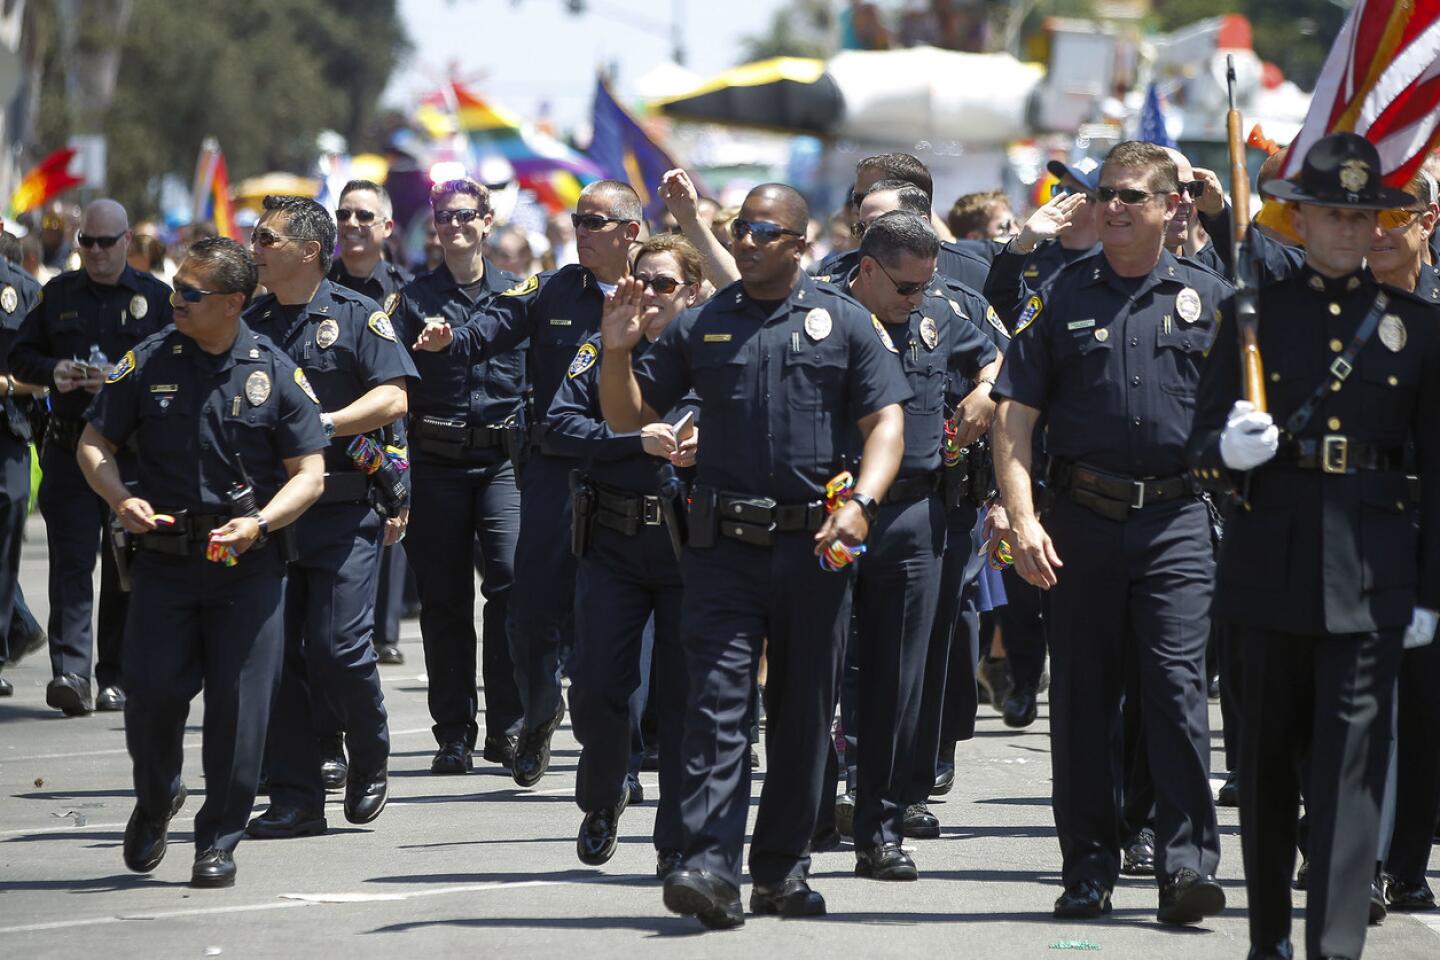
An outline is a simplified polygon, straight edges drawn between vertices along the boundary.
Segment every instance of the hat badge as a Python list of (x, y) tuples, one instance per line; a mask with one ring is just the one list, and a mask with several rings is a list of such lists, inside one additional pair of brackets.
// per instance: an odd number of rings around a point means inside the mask
[(1338, 176), (1341, 185), (1348, 193), (1358, 193), (1364, 190), (1369, 180), (1369, 166), (1366, 161), (1356, 158), (1351, 158), (1343, 161), (1340, 165)]

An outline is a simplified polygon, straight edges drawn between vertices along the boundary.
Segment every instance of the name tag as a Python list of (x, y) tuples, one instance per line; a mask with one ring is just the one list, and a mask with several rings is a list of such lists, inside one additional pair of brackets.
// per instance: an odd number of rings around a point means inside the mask
[(149, 389), (151, 393), (159, 394), (168, 393), (174, 393), (178, 392), (178, 384), (152, 384)]
[(1067, 324), (1067, 330), (1072, 331), (1093, 328), (1096, 324), (1095, 319), (1088, 319), (1084, 320), (1071, 322)]
[(732, 340), (732, 334), (706, 334), (703, 338), (703, 342), (728, 342)]
[(58, 319), (62, 321), (77, 318), (79, 315), (78, 311), (72, 311), (65, 311), (60, 314)]
[(572, 326), (572, 321), (568, 319), (556, 318), (551, 318), (548, 323), (553, 326)]

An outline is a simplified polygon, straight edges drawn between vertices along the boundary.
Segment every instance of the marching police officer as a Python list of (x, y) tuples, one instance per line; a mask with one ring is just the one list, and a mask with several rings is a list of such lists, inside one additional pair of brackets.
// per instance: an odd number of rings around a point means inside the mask
[[(1200, 364), (1214, 328), (1214, 312), (1230, 288), (1213, 273), (1178, 261), (1161, 247), (1166, 226), (1179, 200), (1175, 163), (1157, 146), (1128, 141), (1113, 147), (1102, 167), (1096, 192), (1102, 253), (1073, 263), (1027, 303), (994, 393), (999, 397), (997, 472), (1009, 524), (1003, 524), (1021, 577), (1051, 592), (1053, 808), (1064, 862), (1064, 892), (1054, 907), (1058, 917), (1087, 918), (1107, 912), (1120, 865), (1120, 816), (1115, 779), (1122, 742), (1118, 721), (1128, 656), (1139, 657), (1147, 744), (1157, 792), (1156, 874), (1160, 887), (1158, 920), (1191, 924), (1224, 908), (1224, 892), (1212, 877), (1219, 860), (1218, 832), (1208, 778), (1209, 747), (1204, 663), (1213, 562), (1208, 512), (1182, 462)], [(1050, 483), (1057, 497), (1042, 526), (1033, 504), (1030, 467), (1033, 427), (1042, 414), (1047, 417)]]
[[(126, 263), (130, 234), (126, 210), (113, 200), (101, 199), (86, 207), (77, 239), (83, 268), (56, 277), (45, 285), (42, 297), (26, 318), (10, 356), (10, 369), (23, 382), (52, 389), (51, 413), (41, 448), (42, 483), (37, 502), (46, 521), (49, 563), (49, 634), (53, 679), (46, 689), (46, 703), (72, 716), (98, 709), (121, 710), (125, 700), (120, 678), (126, 603), (108, 544), (101, 552), (101, 586), (96, 642), (92, 644), (92, 580), (97, 544), (102, 542), (109, 513), (104, 503), (86, 484), (74, 458), (86, 408), (104, 383), (106, 368), (143, 339), (171, 323), (169, 288), (148, 274), (139, 273)], [(94, 674), (100, 693), (91, 701), (91, 646), (96, 654)]]
[[(655, 712), (660, 770), (660, 798), (653, 835), (661, 880), (678, 866), (683, 846), (679, 807), (683, 758), (681, 740), (685, 709), (685, 670), (680, 641), (682, 588), (676, 546), (681, 542), (677, 511), (684, 502), (681, 476), (675, 476), (670, 490), (661, 490), (658, 469), (667, 463), (684, 469), (694, 465), (699, 401), (689, 393), (662, 419), (630, 434), (614, 431), (603, 422), (598, 391), (599, 336), (582, 344), (550, 407), (546, 435), (552, 446), (584, 458), (575, 482), (573, 547), (578, 554), (575, 647), (568, 664), (573, 730), (582, 747), (577, 771), (576, 800), (584, 815), (577, 840), (578, 859), (593, 866), (608, 862), (618, 843), (618, 821), (627, 803), (632, 741), (632, 698), (645, 681), (643, 643), (647, 620), (653, 619), (653, 682), (648, 686)], [(605, 315), (629, 321), (638, 315), (645, 334), (631, 354), (637, 362), (679, 312), (695, 303), (702, 280), (701, 256), (686, 239), (666, 234), (649, 239), (637, 253), (633, 273), (606, 302)]]
[[(175, 275), (175, 327), (148, 338), (124, 355), (92, 406), (78, 452), (79, 464), (93, 489), (110, 504), (135, 541), (128, 629), (137, 640), (124, 650), (125, 732), (134, 771), (136, 805), (124, 832), (124, 862), (133, 871), (151, 873), (165, 855), (167, 826), (184, 802), (182, 742), (191, 698), (203, 689), (205, 701), (202, 754), (206, 799), (194, 821), (195, 856), (191, 884), (204, 887), (231, 886), (235, 878), (234, 852), (254, 800), (274, 688), (280, 676), (284, 634), (282, 601), (288, 532), (280, 532), (321, 495), (325, 441), (314, 394), (301, 373), (280, 349), (248, 328), (240, 316), (258, 279), (250, 256), (233, 240), (209, 237), (194, 244)], [(115, 463), (116, 450), (131, 439), (136, 444), (136, 489), (128, 490)]]
[(604, 298), (629, 271), (629, 254), (645, 215), (638, 197), (628, 184), (604, 179), (584, 187), (572, 218), (580, 263), (534, 276), (503, 294), (459, 327), (444, 321), (428, 322), (413, 346), (418, 350), (450, 350), (473, 363), (528, 342), (533, 405), (526, 418), (532, 435), (518, 455), (529, 458), (521, 471), (521, 532), (515, 555), (515, 580), (509, 601), (508, 632), (524, 719), (511, 770), (517, 785), (532, 787), (548, 770), (551, 737), (565, 715), (559, 673), (572, 628), (575, 558), (569, 548), (570, 520), (569, 473), (577, 465), (574, 458), (545, 449), (543, 417), (579, 346), (599, 328)]
[[(257, 838), (287, 838), (325, 831), (320, 757), (312, 719), (312, 698), (327, 698), (343, 725), (349, 756), (344, 811), (350, 823), (368, 823), (380, 814), (388, 796), (389, 731), (371, 635), (382, 522), (371, 502), (397, 514), (404, 496), (373, 484), (346, 450), (355, 437), (382, 429), (406, 413), (406, 378), (417, 375), (409, 357), (396, 341), (388, 316), (372, 301), (324, 278), (335, 243), (335, 224), (326, 210), (312, 199), (272, 195), (252, 233), (251, 244), (260, 279), (270, 292), (247, 308), (246, 323), (281, 347), (305, 374), (320, 399), (322, 425), (327, 438), (325, 491), (296, 527), (298, 558), (291, 564), (286, 591), (286, 651), (266, 755), (271, 806), (248, 824), (247, 833)], [(383, 478), (386, 458), (382, 452), (373, 475)]]
[[(474, 358), (457, 351), (438, 352), (414, 351), (412, 358), (422, 378), (410, 392), (412, 479), (424, 492), (413, 502), (406, 542), (422, 602), (420, 622), (428, 683), (427, 697), (438, 748), (430, 769), (434, 774), (468, 773), (477, 737), (476, 644), (472, 558), (478, 538), (482, 594), (481, 667), (485, 697), (484, 759), (509, 766), (523, 716), (505, 629), (520, 519), (520, 496), (508, 450), (526, 379), (523, 354), (517, 349)], [(412, 344), (429, 322), (442, 320), (459, 327), (475, 309), (484, 309), (519, 280), (485, 258), (482, 250), (493, 219), (488, 188), (472, 180), (458, 179), (435, 185), (430, 196), (444, 261), (406, 286), (393, 316), (402, 345)]]
[[(1248, 508), (1232, 512), (1221, 551), (1213, 616), (1234, 625), (1245, 660), (1240, 795), (1252, 958), (1289, 958), (1297, 802), (1303, 791), (1309, 821), (1306, 938), (1308, 956), (1359, 958), (1365, 940), (1396, 679), (1403, 647), (1431, 644), (1440, 592), (1440, 486), (1424, 481), (1417, 519), (1404, 472), (1405, 445), (1413, 442), (1421, 476), (1440, 476), (1440, 336), (1431, 304), (1407, 291), (1379, 285), (1364, 263), (1381, 209), (1413, 206), (1415, 196), (1383, 186), (1378, 151), (1357, 134), (1335, 133), (1320, 139), (1307, 151), (1298, 180), (1268, 182), (1265, 195), (1295, 204), (1291, 222), (1306, 244), (1303, 269), (1258, 291), (1258, 335), (1268, 413), (1260, 408), (1252, 388), (1244, 399), (1237, 327), (1226, 315), (1200, 384), (1189, 454), (1196, 474), (1220, 488), (1239, 487)], [(1301, 784), (1298, 771), (1307, 756), (1309, 781)]]
[[(806, 883), (835, 686), (848, 616), (851, 577), (846, 567), (831, 573), (817, 563), (817, 553), (835, 554), (863, 543), (902, 456), (904, 419), (900, 405), (911, 393), (884, 333), (855, 301), (815, 283), (800, 270), (808, 213), (803, 197), (786, 185), (768, 184), (752, 189), (731, 226), (740, 281), (669, 326), (632, 371), (630, 355), (644, 333), (640, 320), (606, 325), (600, 375), (601, 405), (610, 428), (630, 432), (655, 421), (693, 386), (705, 407), (705, 431), (688, 519), (683, 636), (690, 685), (682, 750), (685, 766), (680, 806), (685, 846), (682, 863), (665, 881), (665, 905), (714, 929), (743, 924), (738, 886), (750, 787), (745, 720), (762, 641), (768, 638), (767, 751), (769, 763), (751, 846), (752, 912), (793, 916), (822, 914), (825, 900)], [(854, 424), (865, 439), (854, 495), (826, 515), (826, 486), (840, 471)]]

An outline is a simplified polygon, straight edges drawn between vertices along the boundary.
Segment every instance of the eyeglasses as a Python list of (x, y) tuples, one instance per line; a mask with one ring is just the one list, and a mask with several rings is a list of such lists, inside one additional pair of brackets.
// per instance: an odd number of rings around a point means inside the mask
[(665, 275), (657, 275), (653, 277), (646, 277), (635, 274), (634, 279), (644, 287), (649, 289), (660, 295), (668, 295), (676, 290), (685, 281)]
[(571, 213), (572, 226), (577, 230), (582, 228), (589, 232), (597, 232), (603, 230), (609, 223), (634, 223), (638, 221), (623, 218), (619, 218), (595, 214), (580, 215)]
[(191, 304), (199, 303), (205, 296), (220, 295), (220, 291), (209, 291), (191, 286), (182, 282), (176, 281), (170, 298), (172, 305), (177, 305), (176, 300), (177, 296), (185, 302)]
[(1101, 203), (1108, 203), (1117, 198), (1125, 205), (1140, 205), (1158, 195), (1154, 193), (1130, 188), (1116, 189), (1111, 187), (1101, 186), (1096, 191), (1096, 196)]
[(733, 238), (738, 241), (747, 236), (752, 236), (756, 244), (767, 245), (778, 240), (783, 236), (804, 237), (801, 233), (781, 227), (780, 225), (766, 222), (754, 222), (735, 218), (730, 225), (730, 230)]
[(335, 214), (336, 221), (340, 224), (348, 223), (352, 217), (361, 225), (368, 226), (376, 222), (377, 216), (373, 211), (360, 209), (338, 208)]
[(306, 238), (278, 234), (268, 229), (260, 228), (251, 232), (251, 245), (267, 248), (272, 248), (280, 245), (284, 242), (290, 240), (302, 240)]
[(888, 271), (878, 259), (871, 258), (876, 265), (892, 284), (897, 294), (903, 297), (910, 297), (922, 291), (934, 278), (934, 274), (922, 281), (914, 282), (915, 281), (898, 282)]
[(80, 233), (76, 239), (80, 246), (86, 249), (90, 249), (96, 246), (102, 249), (111, 249), (118, 241), (124, 237), (124, 233), (106, 236), (97, 236)]
[(465, 225), (480, 218), (485, 215), (481, 210), (474, 208), (463, 208), (451, 210), (443, 210), (434, 212), (434, 219), (438, 225)]
[(1378, 212), (1378, 222), (1381, 228), (1387, 230), (1402, 230), (1409, 227), (1416, 219), (1421, 211), (1406, 209), (1389, 209)]
[(1198, 200), (1205, 193), (1207, 186), (1207, 181), (1203, 179), (1197, 179), (1186, 181), (1179, 181), (1178, 186), (1179, 191), (1183, 194), (1188, 194), (1191, 200)]

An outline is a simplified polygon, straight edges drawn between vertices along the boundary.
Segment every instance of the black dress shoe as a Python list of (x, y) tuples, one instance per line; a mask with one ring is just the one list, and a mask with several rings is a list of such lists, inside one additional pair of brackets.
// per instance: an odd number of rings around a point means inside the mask
[(1292, 944), (1288, 939), (1271, 947), (1251, 947), (1247, 955), (1247, 960), (1293, 960), (1294, 954)]
[(582, 820), (577, 839), (577, 856), (583, 864), (599, 867), (611, 859), (618, 845), (618, 822), (627, 805), (624, 795), (617, 805), (597, 811), (587, 812)]
[(169, 823), (182, 807), (188, 795), (183, 783), (173, 797), (168, 814), (158, 820), (146, 817), (138, 806), (132, 811), (124, 833), (123, 858), (128, 869), (138, 873), (151, 873), (163, 859), (167, 848), (167, 835)]
[(322, 786), (328, 792), (337, 792), (344, 789), (348, 778), (348, 760), (344, 749), (343, 734), (320, 736), (321, 769), (320, 767)]
[(1086, 880), (1067, 888), (1055, 902), (1053, 914), (1056, 918), (1069, 919), (1094, 919), (1111, 911), (1110, 892), (1095, 882)]
[(1003, 711), (1003, 722), (1007, 727), (1019, 729), (1030, 726), (1038, 716), (1037, 693), (1030, 687), (1016, 687), (1004, 702)]
[(872, 849), (856, 851), (857, 860), (855, 868), (855, 875), (885, 881), (918, 881), (918, 870), (913, 860), (898, 844), (887, 843)]
[(827, 830), (812, 837), (809, 847), (810, 854), (821, 853), (834, 851), (842, 845), (844, 839), (837, 829), (832, 827)]
[(1149, 876), (1154, 874), (1155, 866), (1155, 835), (1151, 828), (1146, 827), (1140, 829), (1129, 841), (1122, 852), (1121, 873), (1131, 876)]
[(946, 795), (952, 790), (955, 780), (955, 770), (952, 764), (938, 774), (929, 793), (929, 797), (938, 797)]
[(704, 870), (675, 869), (664, 879), (663, 902), (670, 911), (682, 915), (695, 916), (706, 928), (715, 930), (736, 928), (744, 924), (744, 914), (738, 890), (727, 882)]
[(439, 747), (431, 763), (430, 773), (440, 775), (462, 775), (470, 772), (473, 768), (473, 757), (464, 740), (447, 742)]
[(928, 809), (927, 805), (922, 803), (909, 805), (905, 810), (902, 822), (902, 835), (907, 838), (918, 839), (934, 839), (940, 836), (940, 825), (937, 817)]
[(547, 771), (551, 756), (550, 747), (551, 737), (565, 716), (565, 706), (562, 698), (554, 716), (541, 727), (533, 731), (523, 730), (518, 739), (512, 770), (512, 776), (517, 785), (528, 788), (537, 784)]
[(656, 878), (663, 881), (680, 868), (683, 861), (683, 856), (679, 851), (667, 850), (657, 851)]
[(111, 685), (101, 688), (95, 699), (95, 709), (102, 712), (118, 712), (123, 711), (126, 701), (126, 697), (122, 689), (117, 686)]
[(1388, 915), (1385, 896), (1382, 891), (1379, 879), (1373, 879), (1370, 887), (1368, 925), (1375, 926), (1381, 925)]
[(406, 662), (403, 653), (396, 644), (381, 644), (377, 646), (377, 654), (378, 662), (383, 665), (402, 665)]
[(1210, 701), (1218, 701), (1220, 698), (1220, 681), (1218, 676), (1209, 679), (1207, 686), (1207, 696)]
[(855, 795), (847, 791), (835, 800), (834, 816), (835, 820), (835, 828), (839, 834), (845, 837), (853, 837), (854, 831)]
[(60, 710), (67, 716), (80, 716), (92, 712), (91, 689), (89, 681), (74, 674), (68, 673), (54, 679), (46, 687), (46, 704)]
[(1232, 771), (1227, 774), (1225, 782), (1217, 791), (1216, 802), (1217, 807), (1226, 807), (1233, 808), (1238, 807), (1239, 802), (1238, 791), (1238, 778), (1236, 772)]
[(8, 697), (13, 695), (14, 689), (13, 684), (3, 677), (0, 677), (0, 697)]
[(753, 884), (750, 902), (750, 911), (757, 915), (776, 915), (788, 917), (821, 916), (826, 913), (825, 901), (819, 893), (811, 889), (803, 878), (790, 876), (775, 884)]
[(626, 785), (627, 805), (637, 805), (643, 803), (645, 799), (644, 788), (636, 775), (631, 775), (627, 777)]
[(1160, 891), (1157, 918), (1161, 923), (1176, 924), (1192, 924), (1219, 913), (1225, 908), (1226, 900), (1223, 888), (1211, 877), (1203, 877), (1194, 870), (1183, 868), (1168, 876)]
[(370, 777), (356, 776), (353, 771), (347, 781), (344, 805), (345, 818), (352, 824), (364, 824), (374, 821), (383, 810), (388, 799), (388, 778), (385, 769)]
[(258, 839), (286, 839), (323, 834), (327, 828), (327, 823), (323, 812), (312, 812), (293, 807), (279, 807), (273, 804), (264, 813), (248, 822), (246, 829), (246, 835)]
[(236, 878), (236, 869), (231, 852), (212, 848), (198, 855), (192, 868), (190, 886), (201, 888), (220, 888), (233, 886)]
[(1403, 881), (1390, 877), (1386, 885), (1386, 898), (1389, 909), (1404, 912), (1433, 910), (1436, 906), (1435, 894), (1423, 878), (1417, 883)]
[(514, 761), (517, 739), (516, 737), (507, 736), (487, 735), (484, 741), (482, 753), (483, 760), (510, 768)]

